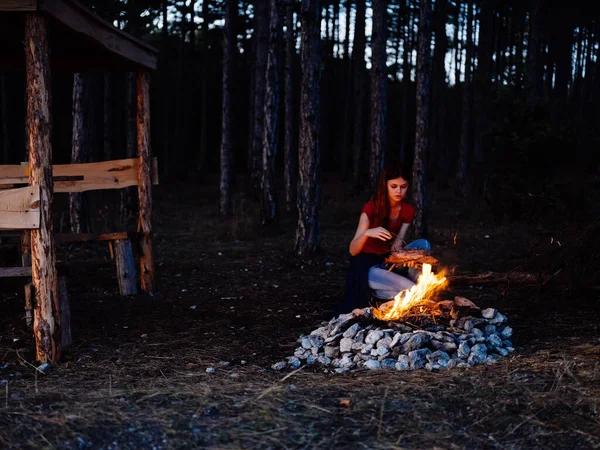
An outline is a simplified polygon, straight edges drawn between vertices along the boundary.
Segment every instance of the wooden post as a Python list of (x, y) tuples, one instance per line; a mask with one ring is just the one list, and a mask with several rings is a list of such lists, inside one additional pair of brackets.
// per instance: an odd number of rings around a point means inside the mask
[(140, 70), (137, 74), (137, 139), (139, 164), (138, 177), (139, 221), (139, 226), (142, 232), (141, 239), (140, 273), (141, 287), (144, 292), (154, 292), (154, 269), (152, 249), (152, 201), (150, 135), (150, 111), (149, 88), (149, 72)]
[(31, 330), (33, 325), (33, 307), (34, 289), (32, 283), (29, 283), (24, 286), (25, 300), (25, 317), (27, 329)]
[(45, 16), (38, 13), (27, 13), (25, 17), (25, 36), (24, 41), (26, 69), (27, 113), (27, 140), (29, 152), (29, 184), (40, 186), (40, 205), (41, 215), (40, 228), (31, 231), (32, 271), (32, 279), (35, 297), (34, 312), (34, 334), (36, 342), (36, 359), (42, 363), (55, 363), (61, 358), (61, 334), (55, 247), (52, 213), (53, 192), (51, 135), (52, 131), (51, 112), (51, 84), (48, 47), (48, 28)]
[(61, 340), (62, 348), (66, 348), (72, 346), (72, 339), (70, 323), (70, 306), (68, 292), (67, 276), (60, 276), (58, 279), (58, 287), (60, 307), (61, 335)]
[(121, 296), (137, 295), (135, 262), (133, 256), (131, 241), (128, 239), (114, 241), (115, 256), (117, 271), (117, 275), (120, 293)]

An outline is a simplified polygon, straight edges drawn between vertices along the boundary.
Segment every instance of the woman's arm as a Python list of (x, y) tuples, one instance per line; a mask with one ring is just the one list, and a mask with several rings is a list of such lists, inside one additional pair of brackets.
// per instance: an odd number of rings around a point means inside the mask
[(391, 250), (393, 251), (397, 251), (403, 248), (405, 241), (404, 239), (407, 233), (407, 231), (410, 225), (410, 223), (402, 223), (399, 231), (392, 245)]
[(355, 256), (361, 252), (365, 243), (369, 237), (377, 238), (385, 241), (391, 239), (392, 235), (389, 231), (382, 227), (370, 229), (370, 222), (366, 213), (362, 213), (360, 217), (358, 226), (353, 239), (350, 244), (349, 249), (351, 255)]

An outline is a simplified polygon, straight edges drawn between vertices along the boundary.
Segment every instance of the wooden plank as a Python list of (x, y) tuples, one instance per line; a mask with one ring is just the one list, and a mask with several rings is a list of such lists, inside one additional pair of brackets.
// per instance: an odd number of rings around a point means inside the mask
[[(125, 159), (91, 163), (53, 165), (54, 193), (62, 193), (84, 192), (94, 190), (119, 189), (138, 185), (139, 158)], [(0, 185), (28, 184), (29, 165), (0, 165)], [(152, 171), (152, 178), (153, 184), (158, 184), (158, 164), (156, 158), (153, 158)]]
[(40, 0), (40, 10), (45, 11), (69, 28), (90, 38), (100, 46), (113, 53), (121, 56), (147, 69), (156, 69), (158, 51), (149, 45), (118, 29), (75, 1), (67, 0)]
[(36, 11), (38, 7), (37, 0), (0, 0), (0, 11)]
[(56, 235), (56, 243), (74, 243), (78, 242), (101, 241), (113, 241), (127, 239), (129, 238), (129, 234), (126, 232), (115, 232), (113, 233), (106, 233), (98, 234), (94, 233), (72, 234), (62, 234)]
[(0, 268), (0, 278), (21, 277), (32, 277), (32, 267), (10, 267), (8, 268)]
[(40, 186), (28, 186), (26, 187), (0, 191), (0, 229), (38, 229), (40, 225), (41, 214), (40, 209)]

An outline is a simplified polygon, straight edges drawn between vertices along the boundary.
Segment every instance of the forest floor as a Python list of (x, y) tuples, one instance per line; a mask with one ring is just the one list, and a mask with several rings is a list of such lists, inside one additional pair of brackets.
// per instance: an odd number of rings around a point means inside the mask
[[(91, 243), (59, 247), (58, 259), (68, 266), (74, 346), (65, 351), (62, 362), (43, 375), (34, 370), (34, 343), (23, 322), (23, 280), (1, 280), (0, 293), (0, 379), (9, 381), (0, 386), (0, 448), (110, 449), (231, 448), (430, 448), (515, 449), (600, 448), (600, 339), (598, 297), (574, 300), (540, 293), (540, 289), (506, 284), (493, 287), (467, 287), (447, 293), (464, 295), (483, 307), (495, 307), (508, 316), (518, 351), (494, 364), (440, 372), (416, 371), (408, 372), (360, 370), (340, 375), (327, 374), (317, 366), (295, 371), (274, 372), (269, 366), (294, 353), (297, 337), (320, 326), (320, 316), (342, 299), (348, 249), (364, 199), (348, 196), (345, 184), (325, 178), (321, 253), (308, 261), (292, 256), (295, 222), (285, 216), (277, 229), (260, 229), (257, 204), (241, 193), (236, 194), (236, 219), (224, 221), (217, 216), (217, 184), (194, 187), (193, 183), (163, 184), (155, 189), (155, 249), (158, 293), (119, 298), (114, 266), (105, 244)], [(448, 192), (436, 192), (429, 219), (434, 256), (455, 273), (527, 270), (534, 254), (550, 244), (550, 230), (528, 223), (496, 224), (484, 207), (456, 199)]]

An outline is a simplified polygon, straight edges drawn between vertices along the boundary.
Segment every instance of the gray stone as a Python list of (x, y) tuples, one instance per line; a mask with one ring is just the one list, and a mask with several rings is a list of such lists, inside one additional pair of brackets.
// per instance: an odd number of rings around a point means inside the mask
[(468, 332), (469, 333), (473, 330), (474, 326), (472, 320), (468, 320), (466, 321), (465, 321), (463, 326), (464, 330)]
[(424, 347), (431, 341), (431, 337), (427, 334), (422, 332), (413, 334), (411, 338), (403, 345), (403, 353), (409, 353), (413, 351)]
[(383, 347), (390, 348), (390, 345), (392, 341), (392, 339), (388, 337), (383, 337), (383, 338), (378, 341), (377, 340), (376, 347), (378, 348)]
[(400, 355), (395, 365), (395, 369), (399, 371), (409, 370), (410, 368), (410, 360), (408, 356), (406, 355)]
[(300, 367), (301, 363), (300, 359), (294, 356), (288, 358), (288, 366), (292, 369), (296, 369)]
[(485, 335), (490, 336), (488, 335), (495, 334), (497, 331), (497, 329), (495, 325), (491, 325), (491, 324), (485, 326), (484, 331)]
[(507, 327), (504, 327), (500, 334), (501, 337), (505, 339), (507, 339), (511, 337), (513, 333), (513, 331), (511, 327), (509, 326), (505, 326)]
[(343, 356), (338, 362), (338, 366), (341, 367), (351, 367), (355, 364), (354, 363), (351, 358), (347, 357), (349, 356)]
[(487, 356), (486, 361), (487, 364), (492, 364), (498, 361), (501, 357), (499, 354), (491, 354)]
[(373, 345), (371, 344), (365, 344), (365, 347), (361, 350), (361, 354), (370, 354), (373, 349)]
[(457, 366), (461, 361), (458, 359), (451, 358), (447, 363), (447, 368), (450, 369), (457, 367)]
[(437, 350), (437, 351), (430, 353), (426, 355), (427, 360), (431, 363), (436, 363), (441, 364), (440, 360), (445, 362), (447, 361), (451, 358), (450, 357), (447, 353), (440, 350)]
[(464, 362), (459, 362), (456, 367), (459, 368), (468, 368), (472, 367), (472, 365), (468, 363)]
[[(287, 362), (283, 361), (279, 361), (281, 362), (276, 363), (271, 366), (272, 369), (275, 370), (279, 371), (285, 369), (287, 366)], [(208, 369), (207, 370), (208, 372)]]
[(351, 338), (346, 337), (340, 340), (340, 350), (342, 353), (346, 352), (350, 352), (354, 343), (353, 339)]
[(374, 344), (382, 338), (384, 334), (382, 331), (378, 330), (371, 330), (367, 335), (365, 341), (365, 343), (370, 344)]
[(369, 360), (364, 363), (364, 366), (368, 368), (368, 369), (372, 369), (372, 370), (381, 368), (381, 365), (379, 361), (373, 360)]
[(496, 309), (492, 308), (487, 308), (482, 311), (482, 317), (488, 319), (492, 319), (494, 316), (496, 312)]
[(308, 337), (306, 337), (302, 339), (301, 344), (304, 349), (309, 349), (312, 347), (311, 342)]
[(303, 347), (298, 347), (294, 353), (294, 357), (295, 356), (300, 359), (304, 359), (309, 355), (311, 354), (310, 350), (304, 349)]
[(308, 338), (311, 344), (311, 347), (319, 349), (319, 348), (323, 347), (324, 343), (324, 339), (323, 339), (318, 336), (314, 335), (310, 335)]
[(445, 352), (450, 354), (457, 350), (457, 346), (455, 343), (451, 342), (443, 342), (436, 340), (432, 340), (431, 343), (436, 350), (441, 350)]
[(472, 329), (472, 333), (476, 341), (480, 343), (485, 342), (486, 338), (485, 337), (484, 332), (477, 328)]
[(507, 346), (506, 349), (507, 351), (508, 349), (509, 353), (511, 353), (515, 351), (515, 349), (511, 346)]
[(344, 314), (340, 315), (337, 319), (335, 319), (330, 323), (332, 327), (330, 334), (332, 336), (343, 331), (349, 322), (354, 319), (352, 313), (347, 313), (349, 314)]
[(320, 364), (327, 365), (331, 364), (331, 360), (329, 357), (322, 355), (320, 355), (317, 360)]
[(351, 326), (343, 333), (343, 337), (346, 338), (354, 338), (355, 334), (356, 335), (360, 328), (360, 324), (356, 323)]
[(378, 350), (379, 349), (374, 349), (376, 348), (372, 349), (370, 353), (372, 357), (373, 356), (377, 356), (379, 355)]
[(473, 335), (467, 334), (461, 334), (458, 336), (458, 340), (461, 341), (465, 341), (469, 340), (472, 336)]
[(459, 345), (457, 353), (458, 357), (462, 359), (466, 359), (468, 358), (471, 351), (471, 349), (467, 342), (462, 341)]
[(432, 351), (426, 348), (424, 349), (414, 350), (409, 352), (408, 355), (409, 360), (411, 369), (416, 369), (423, 368), (427, 362), (426, 357), (427, 353), (428, 355)]
[(351, 350), (354, 352), (359, 352), (368, 344), (354, 342), (351, 347)]
[(399, 344), (403, 345), (404, 344), (413, 336), (413, 333), (411, 332), (407, 333), (403, 333), (400, 339)]
[(344, 373), (349, 371), (350, 369), (346, 367), (342, 367), (334, 369), (335, 373), (339, 374)]
[(389, 358), (387, 358), (380, 362), (382, 368), (387, 369), (395, 369), (395, 366), (397, 362), (395, 359)]
[(502, 342), (504, 347), (506, 348), (511, 347), (512, 347), (512, 342), (510, 340), (506, 339), (505, 338)]
[(389, 348), (387, 346), (383, 345), (383, 346), (377, 348), (377, 355), (380, 356), (387, 356), (390, 352)]
[(491, 319), (488, 321), (492, 324), (501, 324), (507, 321), (507, 317), (500, 313), (497, 310), (492, 319)]
[(323, 326), (316, 329), (311, 332), (310, 335), (314, 335), (319, 337), (323, 339), (326, 339), (329, 335), (330, 329), (327, 327)]
[(502, 345), (502, 339), (496, 334), (491, 334), (487, 339), (489, 343), (490, 344), (494, 347), (501, 347)]
[(333, 343), (337, 341), (342, 337), (343, 333), (338, 333), (336, 334), (331, 336), (324, 340), (324, 343), (327, 344)]
[(494, 349), (496, 350), (495, 351), (501, 355), (501, 356), (505, 357), (509, 355), (509, 351), (505, 348), (498, 347)]
[(362, 329), (361, 330), (357, 332), (357, 333), (354, 337), (354, 341), (357, 343), (364, 343), (364, 339), (366, 334), (366, 330)]
[(311, 365), (315, 363), (318, 359), (318, 356), (311, 354), (306, 359), (306, 364)]
[(476, 344), (471, 348), (471, 352), (467, 361), (471, 364), (481, 364), (486, 362), (487, 356), (487, 347), (483, 344)]
[(396, 344), (398, 344), (402, 336), (402, 333), (398, 332), (396, 332), (393, 337), (389, 345), (390, 348), (392, 348), (396, 346)]
[(311, 347), (310, 352), (311, 350), (312, 355), (318, 355), (320, 351), (320, 349), (316, 347)]
[(327, 345), (324, 349), (324, 354), (325, 356), (330, 358), (334, 358), (338, 356), (340, 352), (338, 347), (336, 346), (331, 346)]

